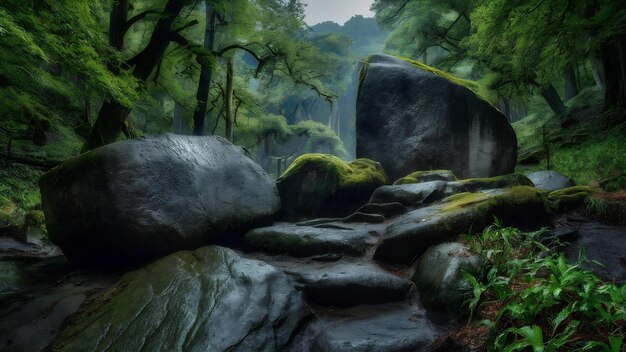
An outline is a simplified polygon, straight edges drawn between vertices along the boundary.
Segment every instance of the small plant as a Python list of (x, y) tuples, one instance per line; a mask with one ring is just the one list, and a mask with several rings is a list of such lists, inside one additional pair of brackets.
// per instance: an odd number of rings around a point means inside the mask
[[(562, 253), (552, 253), (550, 249), (560, 244), (554, 243), (547, 246), (541, 242), (545, 230), (526, 234), (514, 228), (503, 228), (496, 218), (495, 224), (487, 228), (479, 236), (465, 237), (471, 249), (484, 257), (484, 266), (478, 275), (474, 276), (464, 272), (465, 278), (473, 285), (473, 295), (467, 302), (471, 320), (476, 314), (483, 315), (483, 323), (491, 327), (490, 336), (487, 342), (487, 351), (604, 351), (623, 352), (624, 345), (623, 336), (626, 331), (626, 285), (618, 286), (611, 283), (605, 283), (592, 273), (581, 268), (582, 254), (576, 264), (570, 265)], [(486, 306), (498, 307), (490, 316), (481, 312)]]

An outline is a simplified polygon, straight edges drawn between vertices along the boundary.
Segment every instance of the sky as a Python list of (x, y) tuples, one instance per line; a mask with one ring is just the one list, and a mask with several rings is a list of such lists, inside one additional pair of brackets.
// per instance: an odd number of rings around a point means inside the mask
[(369, 9), (374, 0), (302, 0), (303, 3), (307, 4), (306, 9), (306, 16), (305, 21), (310, 25), (314, 25), (321, 22), (328, 21), (332, 21), (342, 25), (348, 20), (355, 15), (362, 15), (365, 17), (373, 17), (374, 15)]

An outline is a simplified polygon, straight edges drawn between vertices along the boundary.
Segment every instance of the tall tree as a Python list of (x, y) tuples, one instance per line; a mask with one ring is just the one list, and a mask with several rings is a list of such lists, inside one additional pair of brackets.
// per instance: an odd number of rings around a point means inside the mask
[[(126, 66), (130, 67), (132, 75), (140, 82), (145, 82), (163, 58), (167, 48), (172, 41), (182, 45), (190, 44), (180, 33), (194, 23), (188, 23), (177, 28), (173, 26), (187, 1), (181, 0), (169, 0), (160, 14), (147, 44), (144, 49), (135, 56), (125, 62)], [(115, 141), (126, 126), (126, 120), (133, 107), (125, 104), (110, 96), (105, 99), (94, 125), (86, 141), (82, 151), (85, 152), (92, 149)], [(109, 25), (116, 27), (108, 32), (119, 33), (116, 38), (124, 37), (125, 32), (134, 23), (132, 19), (125, 22), (119, 19)], [(116, 12), (125, 10), (119, 6), (114, 6), (112, 10)]]

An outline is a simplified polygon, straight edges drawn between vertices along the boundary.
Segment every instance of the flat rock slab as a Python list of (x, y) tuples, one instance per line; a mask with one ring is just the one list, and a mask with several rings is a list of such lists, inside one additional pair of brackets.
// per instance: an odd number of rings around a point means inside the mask
[(221, 247), (209, 246), (192, 251), (181, 251), (155, 261), (141, 269), (125, 274), (118, 283), (89, 305), (70, 321), (53, 342), (50, 349), (54, 351), (272, 351), (287, 349), (311, 315), (300, 293), (295, 290), (287, 276), (266, 263), (241, 257), (234, 251)]
[(39, 351), (44, 349), (54, 338), (63, 325), (67, 318), (76, 312), (82, 304), (94, 294), (113, 285), (119, 276), (106, 276), (74, 270), (64, 257), (41, 258), (27, 257), (0, 258), (0, 350), (7, 352), (30, 351)]
[(348, 309), (328, 311), (315, 311), (321, 320), (322, 332), (314, 347), (314, 351), (333, 352), (402, 352), (427, 351), (427, 347), (433, 342), (437, 335), (437, 331), (435, 327), (428, 319), (423, 308), (417, 304), (409, 302), (401, 302), (376, 305), (366, 305), (353, 307)]
[(284, 260), (273, 260), (269, 257), (269, 262), (276, 267), (283, 269), (285, 273), (292, 277), (298, 288), (304, 292), (307, 301), (317, 305), (340, 307), (346, 307), (364, 304), (378, 304), (405, 300), (412, 291), (414, 286), (411, 281), (388, 272), (371, 262), (351, 262), (343, 261), (326, 263), (322, 262)]
[(255, 229), (245, 234), (242, 247), (248, 251), (261, 252), (272, 254), (287, 254), (297, 257), (301, 257), (330, 254), (345, 254), (353, 256), (362, 256), (368, 248), (377, 243), (379, 234), (385, 226), (381, 225), (368, 225), (333, 223), (327, 223), (320, 225), (324, 227), (301, 226), (287, 223), (280, 223), (273, 226)]
[(442, 199), (445, 195), (447, 183), (442, 181), (431, 181), (429, 182), (399, 185), (390, 185), (377, 188), (370, 199), (370, 203), (390, 203), (395, 202), (400, 203), (405, 206), (416, 206), (423, 203), (430, 203)]
[[(564, 251), (570, 263), (574, 263), (578, 261), (580, 249), (584, 250), (585, 257), (587, 261), (583, 263), (583, 267), (593, 272), (601, 278), (605, 280), (613, 281), (619, 284), (626, 283), (626, 226), (614, 226), (601, 223), (589, 218), (577, 216), (573, 217), (566, 215), (557, 220), (558, 224), (555, 229), (556, 232), (572, 233), (575, 232), (577, 236), (571, 236), (570, 241)], [(593, 261), (601, 262), (602, 266), (595, 263)]]

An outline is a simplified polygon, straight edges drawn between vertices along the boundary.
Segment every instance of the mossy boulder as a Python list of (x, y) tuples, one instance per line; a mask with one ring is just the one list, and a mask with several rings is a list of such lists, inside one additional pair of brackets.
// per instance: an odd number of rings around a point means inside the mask
[(529, 186), (518, 186), (499, 190), (492, 190), (460, 193), (443, 199), (441, 203), (422, 209), (417, 209), (403, 216), (389, 226), (383, 240), (375, 251), (374, 259), (390, 263), (408, 263), (416, 259), (431, 246), (448, 241), (454, 241), (459, 235), (473, 231), (480, 231), (494, 221), (494, 217), (500, 219), (505, 226), (512, 226), (527, 230), (536, 229), (551, 223), (551, 214), (546, 204), (544, 195), (538, 190)]
[(457, 181), (457, 178), (452, 171), (448, 170), (431, 170), (429, 171), (416, 171), (410, 174), (395, 181), (394, 184), (395, 185), (419, 183), (433, 181)]
[(463, 276), (462, 271), (477, 275), (482, 264), (482, 259), (477, 255), (471, 252), (466, 245), (456, 242), (450, 242), (431, 247), (417, 260), (416, 269), (412, 279), (419, 291), (421, 299), (425, 304), (450, 310), (459, 309), (471, 293), (472, 286)]
[(125, 274), (117, 284), (83, 308), (79, 313), (68, 320), (67, 324), (48, 348), (52, 351), (277, 351), (288, 350), (291, 344), (306, 339), (300, 334), (305, 330), (310, 314), (301, 293), (296, 291), (287, 276), (270, 265), (260, 261), (243, 258), (231, 249), (209, 245), (193, 251), (181, 251), (153, 262), (145, 267)]
[(362, 158), (367, 158), (380, 161), (390, 179), (398, 179), (416, 170), (430, 170), (443, 169), (450, 170), (459, 177), (489, 177), (513, 172), (517, 159), (517, 138), (506, 117), (489, 102), (477, 94), (477, 86), (436, 69), (414, 61), (378, 54), (369, 57), (363, 65), (358, 93), (356, 118), (357, 134), (356, 156)]
[(517, 186), (533, 186), (533, 182), (525, 176), (520, 174), (509, 174), (505, 175), (486, 178), (478, 178), (464, 179), (457, 182), (448, 183), (453, 188), (460, 186), (460, 189), (465, 192), (474, 192), (480, 190), (496, 189)]
[(277, 185), (281, 198), (283, 212), (286, 218), (291, 219), (309, 218), (330, 216), (335, 217), (343, 217), (352, 213), (367, 201), (375, 189), (387, 183), (387, 178), (383, 169), (377, 162), (366, 159), (358, 159), (350, 163), (344, 161), (332, 155), (324, 154), (306, 154), (297, 158), (277, 181)]
[(588, 198), (598, 190), (587, 186), (574, 186), (550, 192), (547, 196), (550, 208), (556, 215), (573, 209), (579, 208), (584, 205)]
[(125, 266), (160, 257), (179, 250), (197, 248), (211, 243), (237, 243), (249, 229), (271, 224), (280, 211), (280, 201), (274, 180), (239, 148), (221, 137), (209, 136), (187, 136), (168, 134), (160, 136), (120, 141), (85, 153), (58, 166), (43, 175), (40, 181), (43, 210), (50, 240), (62, 249), (67, 258), (75, 264), (108, 269), (117, 266)]
[(0, 195), (0, 236), (12, 237), (24, 240), (25, 220), (26, 212), (10, 200)]

